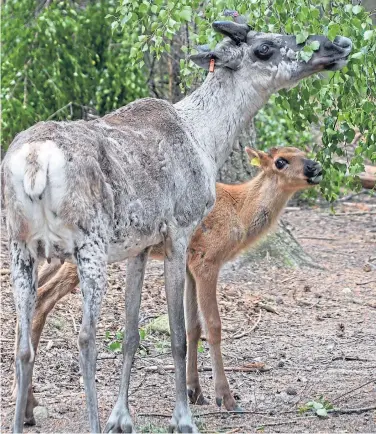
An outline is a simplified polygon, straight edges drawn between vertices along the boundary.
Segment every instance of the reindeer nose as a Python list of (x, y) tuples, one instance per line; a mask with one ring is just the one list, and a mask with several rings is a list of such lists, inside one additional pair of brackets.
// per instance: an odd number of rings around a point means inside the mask
[(333, 44), (338, 46), (345, 50), (350, 52), (352, 47), (352, 42), (349, 38), (341, 36), (338, 36), (334, 39)]
[(307, 160), (304, 169), (304, 175), (308, 177), (309, 178), (320, 175), (322, 172), (322, 168), (320, 164), (320, 163), (311, 160)]

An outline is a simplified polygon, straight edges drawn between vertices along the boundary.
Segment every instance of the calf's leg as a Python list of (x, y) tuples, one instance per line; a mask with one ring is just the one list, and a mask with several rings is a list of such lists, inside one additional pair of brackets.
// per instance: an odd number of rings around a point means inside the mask
[(204, 397), (199, 383), (199, 379), (197, 367), (197, 353), (199, 340), (201, 336), (201, 327), (197, 303), (196, 284), (193, 277), (187, 269), (185, 287), (185, 301), (184, 305), (185, 309), (185, 316), (187, 340), (187, 390), (189, 399), (192, 404), (203, 405), (207, 405), (208, 401)]
[(203, 323), (206, 333), (206, 337), (209, 344), (212, 367), (214, 376), (215, 386), (216, 402), (219, 407), (223, 403), (228, 411), (241, 411), (241, 409), (237, 404), (231, 393), (227, 378), (226, 379), (221, 351), (221, 322), (216, 295), (216, 289), (218, 273), (213, 271), (209, 273), (197, 275), (195, 277), (197, 288), (198, 300), (199, 308), (203, 317)]

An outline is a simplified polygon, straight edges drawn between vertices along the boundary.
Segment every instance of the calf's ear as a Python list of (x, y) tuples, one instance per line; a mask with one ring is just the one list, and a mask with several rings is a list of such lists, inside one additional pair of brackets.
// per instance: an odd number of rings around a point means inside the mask
[(247, 153), (250, 159), (250, 164), (256, 166), (261, 166), (259, 167), (264, 168), (266, 167), (270, 164), (271, 158), (268, 154), (262, 151), (261, 151), (246, 147), (245, 150)]

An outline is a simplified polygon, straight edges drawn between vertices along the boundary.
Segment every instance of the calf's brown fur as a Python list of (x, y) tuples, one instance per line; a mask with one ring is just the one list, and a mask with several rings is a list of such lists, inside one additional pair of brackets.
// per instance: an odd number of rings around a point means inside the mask
[[(267, 153), (246, 148), (248, 155), (261, 169), (259, 174), (249, 182), (239, 185), (216, 184), (216, 200), (214, 208), (197, 229), (189, 245), (187, 261), (187, 278), (185, 294), (186, 324), (188, 345), (187, 378), (188, 395), (192, 403), (203, 404), (207, 403), (200, 388), (197, 366), (197, 347), (202, 331), (199, 316), (201, 311), (205, 334), (209, 345), (214, 374), (216, 399), (218, 406), (223, 402), (227, 410), (240, 410), (231, 393), (224, 369), (221, 352), (221, 323), (216, 296), (216, 289), (219, 272), (222, 266), (269, 231), (277, 221), (286, 204), (294, 193), (318, 183), (321, 178), (321, 168), (319, 164), (307, 159), (303, 152), (295, 148), (274, 148)], [(38, 297), (32, 331), (32, 343), (36, 352), (40, 337), (48, 314), (62, 297), (72, 291), (79, 282), (76, 265), (67, 263), (62, 266), (47, 265), (41, 269), (39, 280), (44, 283), (38, 290)], [(27, 412), (32, 417), (32, 409), (37, 404), (30, 385)], [(155, 259), (164, 259), (163, 245), (152, 249), (151, 256)], [(276, 167), (279, 159), (286, 163), (282, 168)]]

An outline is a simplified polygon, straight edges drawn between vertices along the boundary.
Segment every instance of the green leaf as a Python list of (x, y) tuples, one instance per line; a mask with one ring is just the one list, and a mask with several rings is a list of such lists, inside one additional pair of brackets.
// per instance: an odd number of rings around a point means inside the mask
[(315, 51), (319, 50), (320, 46), (320, 42), (318, 41), (314, 41), (309, 44), (311, 45), (309, 45), (312, 50)]
[(297, 44), (301, 44), (305, 42), (307, 39), (309, 35), (309, 33), (305, 31), (304, 31), (296, 35), (296, 42)]
[(367, 40), (371, 39), (375, 31), (373, 30), (367, 30), (366, 32), (365, 30), (364, 36), (364, 40)]
[(121, 350), (122, 344), (119, 342), (115, 341), (111, 343), (108, 346), (109, 350), (114, 351), (112, 352), (117, 352)]
[(191, 7), (187, 6), (185, 8), (180, 11), (179, 16), (184, 20), (188, 22), (191, 21), (192, 17), (192, 11)]
[(323, 408), (323, 404), (319, 402), (313, 402), (313, 407), (316, 411), (317, 409), (321, 409)]
[(362, 6), (358, 5), (354, 5), (356, 6), (353, 6), (352, 11), (355, 15), (359, 14), (363, 10)]
[(316, 414), (320, 417), (326, 418), (327, 416), (328, 418), (328, 414), (326, 409), (324, 408), (320, 408), (316, 410)]

